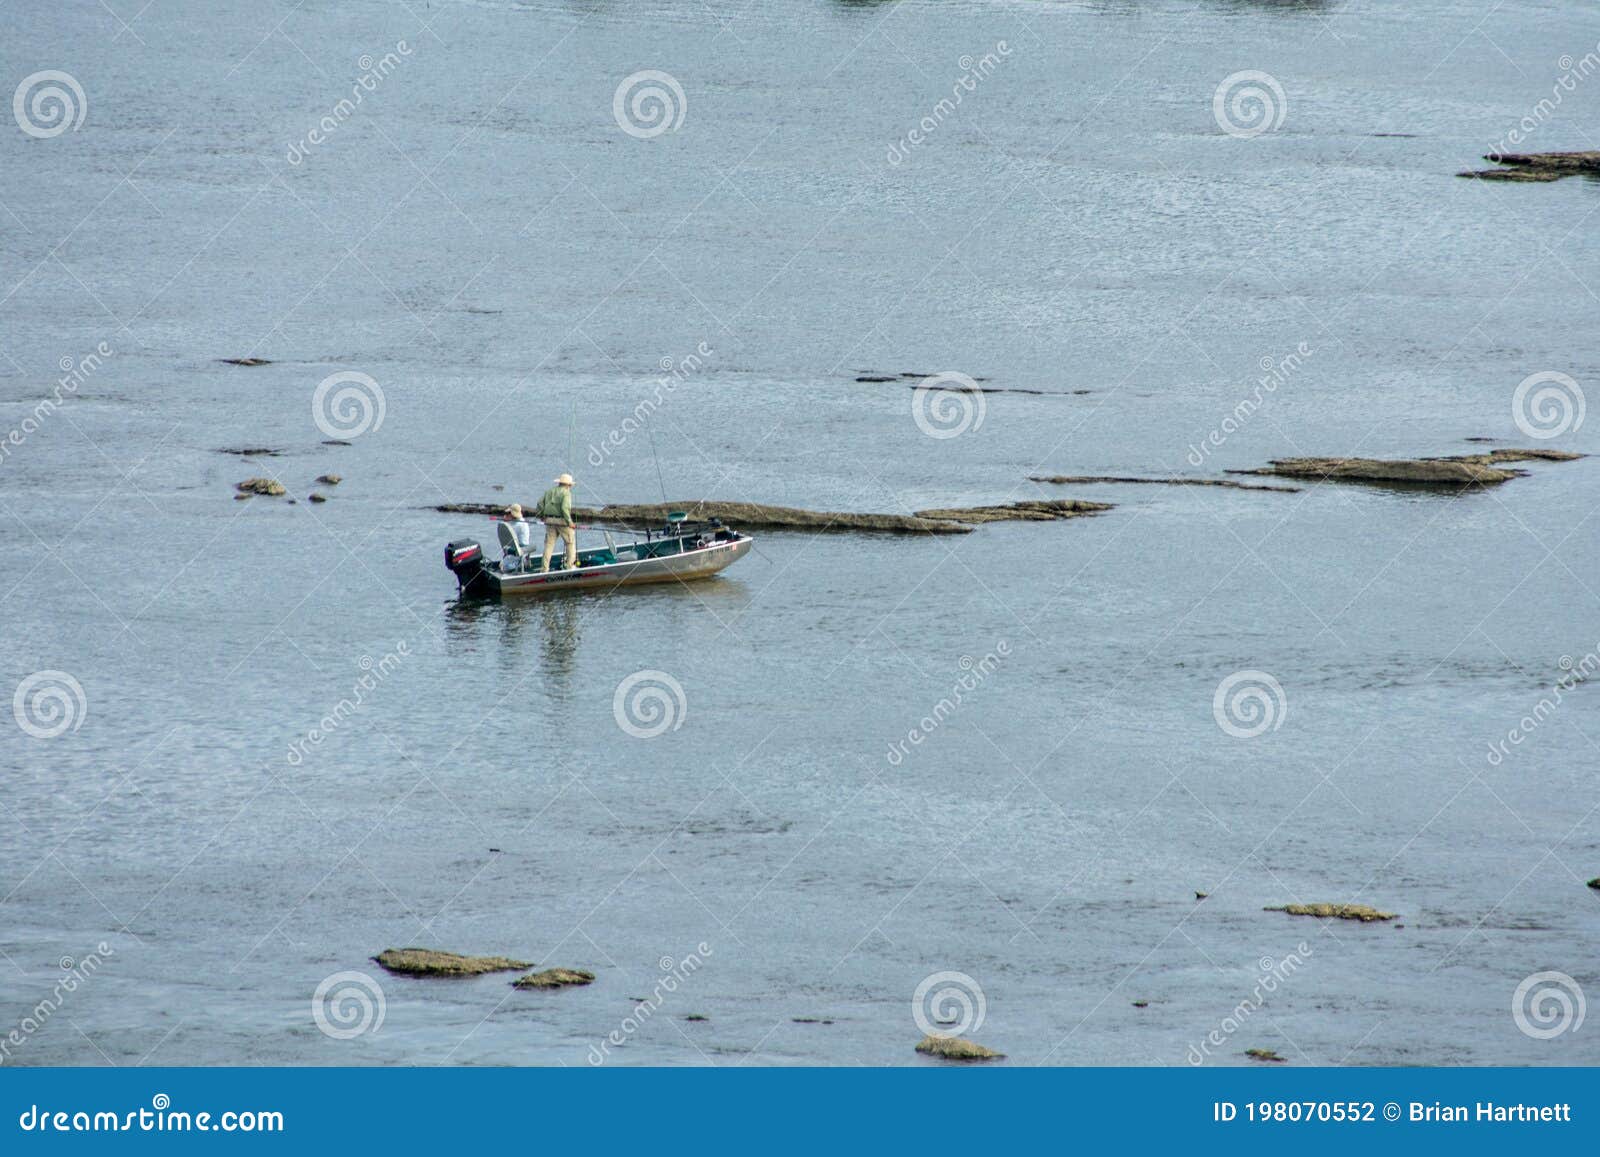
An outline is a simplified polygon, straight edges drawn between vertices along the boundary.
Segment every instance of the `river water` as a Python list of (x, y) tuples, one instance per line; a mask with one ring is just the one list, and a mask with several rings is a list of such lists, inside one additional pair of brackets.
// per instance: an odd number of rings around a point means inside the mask
[[(1295, 491), (1028, 482), (1031, 474), (1217, 477), (1288, 455), (1442, 456), (1504, 444), (1600, 453), (1600, 420), (1533, 423), (1513, 395), (1531, 374), (1569, 400), (1600, 383), (1595, 183), (1499, 184), (1456, 179), (1528, 117), (1526, 149), (1596, 148), (1600, 12), (1567, 3), (972, 2), (308, 3), (71, 3), (7, 7), (0, 67), (7, 89), (46, 69), (70, 74), (81, 125), (0, 131), (0, 429), (17, 431), (0, 464), (3, 691), (22, 695), (0, 741), (0, 996), (11, 1064), (907, 1064), (931, 1016), (1024, 1064), (1235, 1064), (1264, 1047), (1297, 1064), (1596, 1064), (1600, 1034), (1575, 1026), (1577, 993), (1600, 994), (1595, 688), (1600, 606), (1594, 459), (1544, 464), (1496, 489), (1454, 493), (1324, 484)], [(703, 496), (872, 512), (1065, 496), (1115, 503), (1100, 516), (930, 538), (774, 532), (716, 581), (511, 605), (458, 605), (440, 549), (494, 527), (432, 506), (533, 498), (568, 468), (581, 505)], [(595, 984), (546, 994), (511, 989), (512, 973), (449, 982), (388, 976), (369, 957), (408, 944), (594, 970)], [(1399, 915), (1373, 924), (1288, 917), (1269, 905), (1359, 901)], [(944, 372), (1032, 393), (949, 394), (917, 411), (913, 376)], [(296, 500), (230, 497), (249, 476), (278, 478)]]

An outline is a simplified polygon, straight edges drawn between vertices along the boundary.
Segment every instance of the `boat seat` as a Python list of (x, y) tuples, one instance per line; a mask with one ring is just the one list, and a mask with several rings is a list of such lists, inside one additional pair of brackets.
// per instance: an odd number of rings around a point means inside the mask
[(504, 555), (522, 557), (523, 552), (515, 534), (508, 523), (504, 521), (496, 523), (498, 539)]
[(502, 549), (502, 570), (508, 573), (517, 573), (523, 570), (526, 563), (532, 556), (523, 550), (509, 524), (503, 520), (496, 523), (498, 539)]

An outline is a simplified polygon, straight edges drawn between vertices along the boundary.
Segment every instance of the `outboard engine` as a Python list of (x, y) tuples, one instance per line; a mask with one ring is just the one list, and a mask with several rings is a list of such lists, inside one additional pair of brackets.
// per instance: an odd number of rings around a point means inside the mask
[(483, 554), (479, 543), (474, 540), (457, 540), (446, 545), (445, 552), (446, 567), (457, 577), (462, 594), (472, 596), (492, 594), (492, 585), (485, 570)]

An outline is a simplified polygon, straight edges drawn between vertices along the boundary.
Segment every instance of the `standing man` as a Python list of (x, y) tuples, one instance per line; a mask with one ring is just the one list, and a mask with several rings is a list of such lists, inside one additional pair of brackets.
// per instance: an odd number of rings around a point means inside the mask
[(545, 537), (541, 573), (548, 573), (555, 543), (559, 537), (565, 542), (565, 569), (576, 569), (578, 565), (575, 531), (572, 515), (571, 492), (574, 483), (571, 474), (563, 473), (539, 500), (536, 512), (545, 524)]

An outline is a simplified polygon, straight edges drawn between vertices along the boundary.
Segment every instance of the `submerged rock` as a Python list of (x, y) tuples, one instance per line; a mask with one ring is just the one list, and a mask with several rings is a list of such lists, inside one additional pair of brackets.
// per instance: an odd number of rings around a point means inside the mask
[[(1018, 394), (1038, 396), (1071, 396), (1075, 394), (1088, 393), (1088, 390), (1062, 391), (1051, 391), (1033, 388), (1017, 387), (1005, 387), (967, 386), (948, 381), (941, 384), (940, 389), (957, 390), (968, 393), (997, 394)], [(923, 389), (922, 383), (915, 383), (911, 389)], [(972, 379), (977, 382), (986, 379)]]
[(945, 1059), (963, 1061), (980, 1061), (1001, 1058), (1005, 1055), (959, 1037), (942, 1037), (926, 1036), (915, 1047), (916, 1052)]
[(286, 489), (282, 484), (272, 479), (259, 477), (245, 480), (236, 484), (236, 489), (240, 495), (247, 496), (258, 495), (274, 497), (279, 497), (286, 494)]
[(1271, 1062), (1283, 1063), (1286, 1059), (1275, 1051), (1270, 1049), (1256, 1048), (1245, 1049), (1245, 1055), (1254, 1059)]
[(342, 476), (335, 474), (325, 474), (318, 477), (315, 481), (318, 483), (328, 485), (338, 485), (342, 480)]
[(1158, 478), (1129, 476), (1081, 476), (1054, 475), (1050, 476), (1029, 476), (1029, 481), (1052, 484), (1097, 484), (1101, 483), (1204, 486), (1250, 490), (1295, 493), (1300, 491), (1300, 487), (1267, 485), (1244, 483), (1226, 479), (1167, 477)]
[(228, 358), (218, 359), (223, 363), (237, 366), (252, 367), (273, 364), (267, 359), (252, 357), (245, 357), (243, 358)]
[(391, 973), (413, 976), (446, 977), (474, 976), (497, 971), (518, 971), (533, 967), (530, 963), (503, 957), (466, 956), (453, 953), (417, 948), (387, 949), (371, 959)]
[(328, 497), (318, 492), (313, 492), (308, 496), (308, 500), (312, 503), (317, 504), (325, 503)]
[(1484, 461), (1494, 463), (1524, 461), (1569, 461), (1584, 458), (1583, 453), (1545, 448), (1498, 448), (1485, 454), (1460, 456), (1461, 460)]
[(595, 974), (584, 970), (569, 969), (557, 967), (522, 977), (514, 982), (514, 987), (526, 989), (549, 989), (570, 986), (587, 985), (595, 980)]
[(1498, 169), (1461, 171), (1457, 176), (1486, 180), (1549, 182), (1573, 175), (1588, 174), (1600, 175), (1600, 151), (1573, 151), (1538, 153), (1487, 153), (1484, 159), (1507, 167)]
[(282, 451), (276, 448), (256, 447), (244, 447), (240, 448), (223, 448), (218, 450), (219, 453), (248, 457), (271, 456), (281, 456)]
[(1309, 904), (1293, 904), (1263, 908), (1264, 911), (1282, 912), (1292, 915), (1322, 918), (1336, 918), (1369, 922), (1395, 919), (1396, 914), (1380, 911), (1367, 905), (1353, 904), (1313, 903)]
[(1587, 881), (1587, 887), (1593, 889), (1600, 890), (1600, 877), (1597, 877)]

